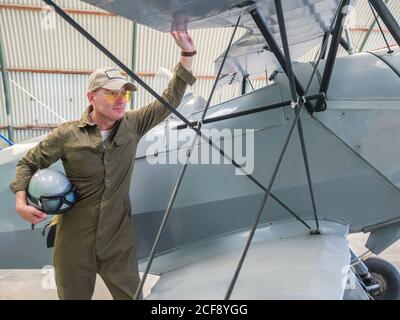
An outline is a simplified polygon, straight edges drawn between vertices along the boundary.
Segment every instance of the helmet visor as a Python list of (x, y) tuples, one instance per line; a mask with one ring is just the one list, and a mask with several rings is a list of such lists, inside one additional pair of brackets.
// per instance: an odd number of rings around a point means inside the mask
[(57, 197), (51, 198), (53, 199), (41, 197), (41, 202), (43, 209), (43, 211), (49, 213), (58, 211), (61, 208), (62, 204), (62, 199), (60, 198), (55, 198)]
[(71, 208), (75, 204), (78, 199), (78, 195), (76, 187), (72, 184), (71, 187), (63, 194), (54, 195), (50, 196), (41, 196), (40, 199), (43, 211), (49, 214), (59, 214), (63, 213)]
[(66, 204), (72, 205), (78, 200), (78, 196), (75, 188), (72, 188), (71, 191), (66, 194), (63, 199)]

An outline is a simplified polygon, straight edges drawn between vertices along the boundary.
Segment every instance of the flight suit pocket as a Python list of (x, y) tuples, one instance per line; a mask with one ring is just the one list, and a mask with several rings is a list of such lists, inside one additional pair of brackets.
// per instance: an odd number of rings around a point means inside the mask
[(66, 153), (65, 158), (63, 162), (66, 172), (72, 177), (84, 178), (96, 176), (102, 173), (102, 162), (103, 154), (97, 150), (87, 149), (83, 149), (79, 150), (72, 150)]
[(94, 153), (94, 151), (90, 150), (75, 150), (68, 153), (67, 158), (68, 160), (73, 161), (88, 160), (93, 157)]

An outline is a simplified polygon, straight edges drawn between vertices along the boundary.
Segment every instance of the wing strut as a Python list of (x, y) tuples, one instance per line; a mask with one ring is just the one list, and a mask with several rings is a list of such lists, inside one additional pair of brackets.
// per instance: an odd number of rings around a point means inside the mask
[[(326, 37), (325, 41), (321, 47), (319, 57), (315, 64), (315, 67), (308, 83), (306, 91), (304, 91), (301, 87), (297, 87), (297, 80), (294, 74), (292, 74), (292, 80), (298, 93), (303, 92), (297, 102), (298, 103), (298, 107), (295, 118), (291, 126), (277, 163), (275, 167), (269, 183), (267, 192), (264, 195), (262, 203), (255, 220), (242, 252), (236, 269), (225, 296), (226, 301), (230, 298), (242, 266), (245, 259), (253, 238), (267, 200), (269, 196), (280, 166), (286, 151), (295, 127), (299, 122), (300, 117), (303, 107), (307, 102), (303, 97), (307, 95), (317, 71), (320, 62), (324, 52), (325, 52), (328, 41), (328, 37)], [(270, 49), (281, 64), (286, 73), (288, 74), (286, 67), (286, 62), (276, 43), (257, 9), (255, 9), (250, 12), (254, 20), (270, 47)], [(285, 46), (283, 38), (285, 34), (281, 34), (283, 46)], [(279, 3), (276, 9), (279, 17)], [(342, 9), (343, 2), (339, 7), (338, 10)], [(281, 21), (279, 21), (280, 27), (281, 29)], [(333, 24), (332, 22), (331, 29), (332, 31)], [(276, 0), (275, 5), (279, 0)]]
[(369, 0), (369, 2), (374, 8), (385, 24), (394, 39), (397, 43), (400, 48), (400, 27), (398, 23), (386, 5), (382, 0)]
[[(292, 100), (287, 100), (285, 101), (255, 108), (222, 115), (214, 117), (207, 118), (201, 121), (193, 121), (189, 123), (190, 127), (197, 127), (200, 123), (205, 124), (226, 120), (243, 116), (256, 113), (275, 109), (291, 105)], [(311, 101), (319, 99), (324, 99), (325, 96), (324, 93), (317, 93), (317, 94), (306, 96), (303, 100), (307, 101)], [(185, 129), (189, 125), (183, 124), (176, 126), (177, 130)]]
[[(282, 44), (284, 51), (285, 64), (286, 68), (286, 73), (288, 77), (291, 90), (292, 106), (295, 110), (295, 115), (299, 110), (299, 101), (297, 96), (296, 87), (290, 54), (289, 45), (286, 30), (282, 5), (280, 0), (275, 0), (275, 5), (277, 14), (281, 37)], [(297, 125), (305, 168), (307, 177), (310, 194), (312, 202), (314, 216), (316, 224), (316, 230), (313, 231), (314, 233), (319, 234), (319, 222), (318, 217), (316, 211), (315, 199), (312, 184), (311, 177), (308, 160), (304, 138), (304, 135), (302, 125), (301, 118), (299, 118)], [(279, 47), (276, 47), (277, 51), (281, 53)]]
[[(191, 146), (187, 153), (185, 163), (182, 168), (181, 172), (175, 184), (173, 192), (171, 196), (161, 223), (155, 240), (150, 253), (146, 266), (145, 270), (136, 292), (134, 298), (136, 301), (140, 298), (144, 284), (148, 274), (159, 244), (162, 234), (164, 230), (171, 211), (182, 181), (188, 165), (190, 160), (191, 155), (194, 147), (197, 141), (198, 135), (196, 135), (193, 139)], [(202, 125), (202, 121), (205, 117), (216, 88), (217, 83), (220, 78), (221, 72), (226, 60), (229, 50), (230, 49), (236, 32), (240, 21), (242, 16), (243, 8), (242, 11), (238, 18), (233, 32), (226, 50), (221, 64), (217, 75), (215, 80), (205, 107), (202, 114), (200, 122), (198, 128), (200, 130)]]
[[(350, 0), (342, 0), (342, 1), (339, 7), (339, 12), (338, 12), (334, 30), (333, 31), (333, 36), (325, 66), (324, 71), (321, 82), (320, 88), (319, 92), (324, 92), (326, 96), (334, 66), (339, 45), (342, 37), (341, 36), (343, 29), (343, 21), (347, 13), (346, 8), (349, 6)], [(315, 107), (316, 111), (322, 111), (326, 110), (326, 105), (323, 100), (318, 100)]]
[(372, 3), (368, 1), (368, 3), (370, 7), (376, 23), (377, 23), (383, 38), (385, 42), (388, 49), (388, 53), (390, 54), (393, 53), (393, 49), (392, 51), (391, 48), (387, 39), (384, 33), (381, 25), (378, 18), (376, 13), (374, 9), (371, 4)]

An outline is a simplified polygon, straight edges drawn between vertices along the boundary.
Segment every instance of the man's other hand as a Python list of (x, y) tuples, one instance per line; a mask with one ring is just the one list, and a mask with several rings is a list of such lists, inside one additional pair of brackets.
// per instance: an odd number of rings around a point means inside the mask
[(23, 219), (32, 223), (32, 224), (36, 224), (39, 223), (47, 218), (47, 214), (39, 210), (32, 206), (28, 205), (23, 205), (25, 206), (19, 206), (16, 211), (21, 217)]

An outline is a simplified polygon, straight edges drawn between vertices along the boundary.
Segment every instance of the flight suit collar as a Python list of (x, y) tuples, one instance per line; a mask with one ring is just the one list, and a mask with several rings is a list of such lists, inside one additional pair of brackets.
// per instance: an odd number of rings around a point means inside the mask
[[(111, 141), (115, 143), (115, 144), (120, 145), (127, 143), (129, 140), (133, 138), (133, 133), (126, 122), (125, 117), (120, 120), (118, 120), (115, 126), (116, 133), (115, 134), (114, 139)], [(81, 129), (87, 126), (94, 126), (96, 125), (91, 119), (89, 115), (93, 110), (93, 106), (89, 105), (85, 110), (82, 115), (78, 125)]]
[(89, 115), (93, 110), (93, 106), (91, 105), (89, 105), (85, 110), (82, 115), (79, 122), (79, 127), (82, 128), (86, 126), (87, 125), (91, 126), (95, 126), (95, 124), (91, 119)]

